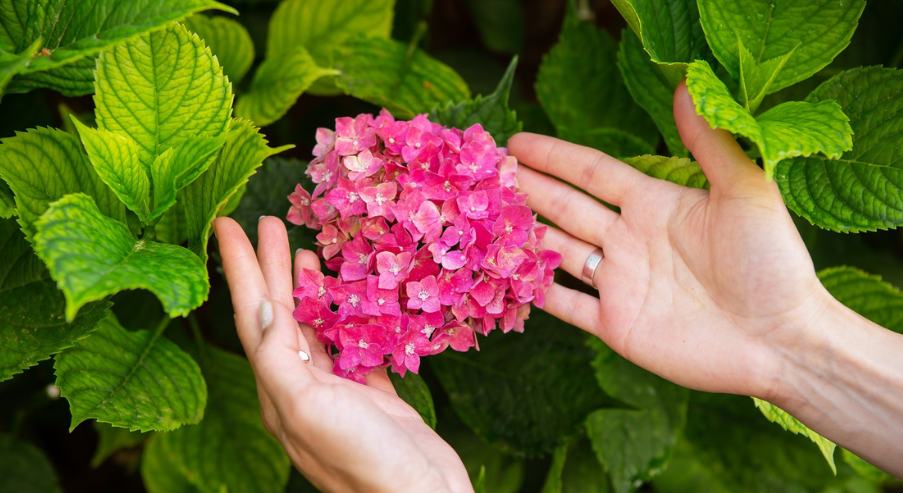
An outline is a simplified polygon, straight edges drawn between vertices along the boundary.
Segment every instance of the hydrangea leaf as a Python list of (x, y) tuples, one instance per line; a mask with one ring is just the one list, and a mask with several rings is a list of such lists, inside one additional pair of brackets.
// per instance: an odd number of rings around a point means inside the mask
[(423, 418), (425, 423), (432, 428), (436, 428), (436, 415), (432, 396), (430, 390), (422, 378), (417, 374), (409, 372), (403, 377), (394, 372), (390, 372), (389, 375), (393, 385), (399, 397), (416, 410)]
[(579, 18), (575, 8), (571, 5), (565, 18), (559, 41), (543, 59), (539, 69), (535, 87), (538, 99), (561, 137), (564, 128), (572, 135), (579, 134), (601, 128), (617, 129), (637, 136), (653, 147), (658, 138), (658, 133), (645, 111), (633, 101), (618, 72), (616, 60), (617, 56), (617, 44), (608, 33)]
[(171, 431), (183, 425), (197, 423), (203, 418), (207, 397), (207, 389), (199, 367), (189, 355), (162, 336), (162, 330), (152, 331), (141, 330), (133, 332), (126, 331), (112, 315), (100, 322), (100, 327), (91, 336), (56, 356), (54, 367), (57, 385), (61, 390), (61, 395), (68, 400), (72, 417), (70, 432), (83, 421), (90, 419), (135, 431)]
[(525, 470), (523, 460), (504, 453), (499, 449), (488, 444), (482, 439), (452, 415), (444, 415), (439, 422), (439, 434), (455, 451), (461, 459), (472, 483), (476, 485), (481, 478), (487, 492), (492, 493), (515, 493), (520, 492), (524, 483)]
[(103, 129), (95, 129), (86, 126), (73, 116), (72, 120), (77, 130), (89, 159), (98, 175), (127, 207), (135, 213), (142, 222), (147, 222), (150, 204), (150, 181), (146, 170), (139, 161), (139, 144), (126, 135), (119, 135)]
[(51, 203), (70, 193), (82, 192), (92, 197), (103, 214), (114, 219), (125, 221), (125, 207), (108, 186), (102, 181), (82, 150), (78, 137), (58, 129), (37, 128), (0, 141), (0, 175), (15, 193), (16, 207), (20, 222), (26, 235), (32, 235), (33, 224), (45, 211)]
[(319, 78), (339, 74), (336, 70), (323, 68), (318, 65), (303, 46), (298, 46), (293, 50), (269, 57), (260, 65), (254, 75), (249, 91), (240, 98), (236, 106), (236, 116), (254, 121), (257, 125), (266, 126), (280, 119), (296, 102), (300, 95), (310, 87)]
[(253, 42), (246, 28), (240, 23), (233, 19), (221, 16), (211, 17), (201, 14), (196, 14), (184, 20), (185, 26), (201, 38), (217, 58), (219, 63), (223, 68), (224, 73), (233, 84), (238, 84), (244, 77), (250, 68), (255, 58), (255, 51)]
[(847, 267), (839, 267), (822, 270), (818, 274), (819, 278), (827, 290), (839, 301), (852, 310), (875, 323), (895, 332), (903, 334), (903, 293), (897, 288), (881, 280), (880, 276), (871, 275), (858, 269)]
[(269, 435), (262, 424), (254, 376), (246, 359), (206, 346), (206, 358), (201, 360), (202, 370), (208, 386), (208, 404), (205, 417), (198, 425), (184, 427), (174, 432), (155, 436), (170, 453), (171, 462), (201, 493), (219, 493), (224, 490), (248, 493), (281, 493), (287, 484), (291, 464), (279, 442)]
[(594, 148), (615, 157), (633, 156), (654, 153), (654, 147), (649, 142), (630, 133), (613, 128), (600, 128), (582, 131), (574, 131), (566, 127), (562, 127), (558, 129), (558, 138), (577, 144)]
[(337, 85), (349, 95), (389, 109), (399, 118), (410, 118), (419, 113), (426, 113), (437, 104), (470, 99), (470, 91), (465, 81), (451, 68), (428, 55), (420, 49), (409, 50), (408, 45), (394, 40), (368, 37), (354, 37), (338, 48), (335, 53), (335, 66), (341, 73), (336, 80)]
[(865, 6), (865, 0), (754, 0), (740, 2), (733, 0), (699, 0), (698, 5), (701, 23), (709, 45), (717, 58), (737, 81), (741, 78), (741, 52), (737, 39), (742, 39), (745, 46), (749, 48), (755, 62), (759, 63), (793, 54), (774, 77), (766, 92), (772, 93), (808, 78), (826, 66), (849, 44)]
[(22, 493), (62, 493), (61, 489), (53, 466), (41, 450), (27, 442), (19, 440), (8, 434), (0, 434), (0, 491)]
[(35, 224), (36, 230), (33, 241), (38, 256), (47, 264), (51, 274), (66, 297), (66, 320), (71, 322), (84, 304), (127, 289), (147, 289), (157, 295), (167, 312), (172, 316), (184, 315), (204, 303), (209, 289), (206, 267), (190, 252), (180, 247), (136, 239), (123, 223), (105, 217), (91, 198), (81, 193), (68, 195), (53, 203)]
[(510, 137), (523, 129), (523, 124), (518, 120), (516, 112), (510, 109), (508, 101), (518, 60), (516, 55), (512, 60), (494, 92), (486, 96), (478, 95), (475, 99), (456, 102), (449, 102), (443, 107), (436, 106), (430, 113), (430, 119), (443, 125), (461, 129), (466, 129), (474, 124), (479, 123), (492, 135), (498, 146), (505, 146)]
[(546, 478), (542, 493), (607, 493), (611, 492), (610, 480), (597, 459), (590, 442), (585, 434), (580, 434), (559, 447), (555, 451), (552, 458), (552, 464)]
[[(161, 28), (172, 21), (176, 21), (201, 10), (216, 9), (236, 13), (232, 8), (212, 0), (97, 0), (88, 9), (80, 3), (57, 0), (13, 0), (19, 5), (4, 5), (0, 10), (0, 36), (20, 51), (40, 38), (45, 40), (42, 53), (29, 62), (25, 76), (55, 69), (54, 82), (63, 82), (67, 75), (68, 65), (93, 56), (108, 48)], [(40, 82), (33, 80), (24, 87), (41, 87)], [(72, 91), (69, 95), (86, 94), (86, 92)], [(91, 89), (80, 83), (79, 89)]]
[(91, 461), (91, 466), (96, 469), (101, 465), (111, 456), (120, 450), (132, 448), (145, 442), (153, 433), (145, 433), (133, 432), (123, 428), (117, 428), (107, 424), (96, 421), (92, 424), (98, 436), (98, 440), (97, 447)]
[(666, 465), (672, 450), (686, 423), (687, 407), (689, 393), (686, 389), (671, 383), (627, 361), (599, 340), (593, 337), (589, 344), (596, 354), (592, 363), (599, 386), (609, 395), (631, 406), (631, 409), (602, 409), (590, 414), (586, 421), (587, 432), (598, 459), (610, 476), (614, 491), (620, 493), (634, 491), (644, 482), (648, 481), (660, 473)]
[(669, 81), (657, 64), (650, 59), (638, 37), (625, 29), (622, 33), (617, 62), (626, 87), (634, 99), (650, 116), (662, 135), (671, 154), (682, 157), (689, 157), (689, 152), (681, 141), (673, 115), (673, 98), (676, 85)]
[(94, 92), (94, 70), (96, 66), (96, 57), (92, 56), (77, 60), (61, 67), (39, 71), (25, 71), (14, 77), (9, 86), (8, 92), (22, 93), (37, 89), (48, 89), (70, 97), (83, 96)]
[(827, 101), (836, 101), (849, 118), (853, 132), (852, 149), (831, 158), (815, 156), (784, 161), (777, 166), (776, 177), (786, 204), (795, 212), (821, 228), (842, 232), (857, 232), (893, 229), (903, 223), (903, 148), (900, 144), (899, 133), (903, 118), (903, 70), (870, 67), (846, 71), (825, 82), (809, 95), (806, 101), (810, 104), (822, 104)]
[(471, 12), (484, 45), (491, 51), (499, 53), (519, 53), (523, 51), (526, 27), (524, 7), (519, 0), (465, 0)]
[(27, 47), (18, 54), (6, 51), (0, 46), (0, 97), (1, 99), (7, 86), (14, 76), (24, 71), (43, 42), (43, 40), (39, 39), (34, 41), (32, 45)]
[(816, 444), (830, 466), (835, 475), (837, 474), (837, 469), (834, 458), (835, 443), (813, 431), (785, 411), (770, 403), (757, 398), (753, 398), (755, 405), (769, 421), (778, 424), (787, 431), (807, 437)]
[(738, 97), (739, 101), (750, 113), (754, 113), (758, 108), (778, 75), (797, 49), (795, 47), (783, 54), (767, 60), (759, 61), (755, 57), (739, 38), (738, 40), (739, 52), (739, 84)]
[(722, 128), (748, 138), (757, 145), (763, 159), (766, 176), (772, 177), (776, 165), (783, 159), (820, 153), (836, 159), (852, 147), (852, 130), (847, 117), (838, 103), (834, 101), (805, 102), (793, 101), (778, 105), (756, 117), (734, 100), (724, 83), (716, 76), (707, 62), (699, 60), (689, 65), (687, 76), (687, 86), (696, 106), (696, 112), (704, 117), (713, 128)]
[(698, 163), (688, 158), (646, 155), (629, 158), (624, 158), (623, 161), (644, 173), (655, 178), (664, 180), (684, 186), (694, 188), (709, 189), (709, 183)]
[(5, 219), (13, 216), (16, 212), (14, 195), (6, 182), (0, 179), (0, 219)]
[(857, 474), (871, 481), (881, 484), (891, 483), (898, 481), (892, 476), (845, 449), (841, 449), (841, 454), (843, 461), (855, 470)]
[(195, 136), (217, 137), (225, 133), (230, 123), (232, 96), (231, 85), (214, 57), (199, 38), (178, 24), (171, 24), (163, 29), (141, 37), (102, 53), (97, 64), (97, 85), (95, 99), (98, 127), (133, 139), (138, 143), (140, 162), (149, 170), (157, 156)]
[(613, 0), (613, 4), (621, 13), (639, 39), (652, 61), (658, 65), (663, 75), (671, 87), (675, 87), (684, 76), (687, 64), (697, 59), (707, 59), (710, 55), (704, 32), (699, 22), (699, 12), (695, 2), (683, 0)]
[(0, 381), (5, 380), (70, 346), (90, 334), (100, 320), (109, 315), (110, 303), (104, 300), (86, 305), (70, 324), (64, 321), (65, 298), (52, 281), (42, 263), (34, 254), (31, 247), (13, 219), (0, 220)]
[(156, 157), (151, 167), (151, 174), (154, 184), (154, 208), (149, 217), (150, 221), (160, 216), (176, 203), (177, 192), (187, 186), (207, 170), (216, 157), (216, 153), (222, 148), (225, 142), (225, 136), (217, 137), (193, 137), (183, 142), (177, 147), (168, 149)]
[(480, 351), (465, 354), (448, 351), (429, 359), (456, 412), (469, 427), (490, 443), (510, 453), (531, 456), (552, 452), (561, 442), (563, 437), (575, 433), (590, 412), (612, 402), (598, 387), (589, 364), (593, 355), (584, 343), (586, 337), (577, 329), (556, 320), (544, 312), (536, 310), (531, 313), (523, 334), (493, 332), (489, 337), (480, 339)]
[(192, 485), (188, 479), (179, 469), (173, 461), (173, 456), (161, 435), (156, 435), (149, 440), (142, 454), (140, 470), (144, 486), (149, 493), (198, 493), (200, 490)]

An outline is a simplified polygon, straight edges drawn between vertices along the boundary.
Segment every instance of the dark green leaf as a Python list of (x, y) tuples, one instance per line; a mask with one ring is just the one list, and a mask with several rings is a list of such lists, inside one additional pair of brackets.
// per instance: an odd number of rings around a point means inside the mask
[(399, 397), (416, 410), (423, 418), (426, 424), (435, 429), (436, 425), (436, 415), (432, 397), (430, 390), (419, 375), (409, 372), (403, 377), (394, 372), (390, 372), (389, 375), (393, 385)]
[(144, 485), (149, 493), (198, 493), (202, 491), (193, 486), (174, 461), (174, 457), (162, 435), (156, 435), (149, 440), (142, 455), (140, 470)]
[(499, 449), (488, 444), (453, 416), (445, 415), (439, 420), (437, 432), (451, 445), (463, 462), (471, 481), (475, 485), (482, 481), (487, 493), (518, 493), (523, 485), (525, 473), (524, 462), (519, 459), (503, 453)]
[(560, 127), (558, 131), (558, 137), (573, 143), (594, 148), (615, 157), (621, 158), (631, 156), (650, 154), (654, 152), (654, 146), (648, 142), (632, 134), (613, 128), (600, 128), (584, 131), (575, 131), (569, 128)]
[(185, 26), (200, 37), (217, 58), (225, 74), (233, 84), (238, 84), (242, 80), (254, 61), (255, 50), (253, 42), (246, 28), (240, 23), (230, 18), (220, 16), (212, 17), (201, 14), (196, 14), (184, 20)]
[(519, 53), (523, 49), (526, 23), (523, 4), (518, 0), (467, 0), (466, 2), (472, 13), (484, 44), (490, 51), (505, 53)]
[(13, 493), (62, 493), (56, 474), (51, 464), (40, 449), (29, 443), (18, 440), (11, 435), (5, 434), (0, 434), (0, 491)]
[(877, 324), (894, 331), (903, 334), (903, 293), (897, 288), (881, 280), (881, 276), (874, 276), (860, 270), (848, 267), (839, 267), (822, 270), (818, 274), (820, 280), (827, 290), (839, 301), (854, 311)]
[(5, 181), (0, 180), (0, 219), (3, 219), (11, 217), (16, 213), (14, 196), (8, 185)]
[(94, 428), (98, 435), (98, 443), (94, 455), (91, 460), (91, 466), (97, 468), (111, 456), (120, 450), (132, 448), (145, 442), (153, 434), (133, 432), (122, 428), (115, 428), (110, 425), (96, 421), (93, 423)]
[(589, 441), (585, 435), (580, 434), (555, 450), (551, 466), (542, 493), (607, 493), (611, 491), (609, 479), (598, 461)]
[(1, 99), (7, 86), (14, 76), (24, 71), (40, 46), (43, 41), (37, 40), (32, 45), (25, 48), (22, 52), (17, 54), (6, 51), (0, 46), (0, 97)]

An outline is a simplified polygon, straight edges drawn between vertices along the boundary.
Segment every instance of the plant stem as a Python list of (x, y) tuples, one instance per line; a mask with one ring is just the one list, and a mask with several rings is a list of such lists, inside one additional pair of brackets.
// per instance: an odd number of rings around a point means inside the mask
[(202, 359), (206, 359), (207, 355), (206, 350), (206, 344), (202, 334), (198, 320), (194, 312), (191, 312), (187, 317), (190, 329), (197, 345), (200, 356)]

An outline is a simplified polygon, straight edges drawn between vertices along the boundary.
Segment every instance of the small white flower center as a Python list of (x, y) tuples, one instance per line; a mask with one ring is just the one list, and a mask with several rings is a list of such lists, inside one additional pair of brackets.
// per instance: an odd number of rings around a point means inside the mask
[(412, 343), (410, 343), (405, 346), (405, 351), (406, 355), (413, 355), (414, 353), (414, 344)]
[(417, 295), (420, 300), (424, 301), (430, 297), (430, 294), (424, 290), (421, 290)]
[(316, 318), (318, 319), (314, 320), (314, 325), (318, 327), (322, 325), (325, 321), (321, 318)]
[(394, 331), (396, 334), (400, 334), (401, 330), (400, 326), (396, 326), (398, 327), (395, 327)]
[(326, 291), (324, 287), (322, 286), (320, 286), (318, 292), (318, 298), (322, 297), (323, 296), (326, 294)]
[(362, 349), (367, 349), (369, 345), (369, 344), (362, 339), (360, 339), (358, 343), (358, 347)]
[(456, 333), (456, 329), (454, 328), (450, 328), (447, 330), (447, 334), (450, 336), (454, 336)]
[(348, 301), (352, 306), (356, 307), (356, 305), (360, 302), (360, 298), (357, 295), (353, 294), (349, 296)]
[(310, 205), (310, 201), (308, 199), (304, 198), (302, 198), (301, 201), (302, 206), (308, 206)]
[(476, 210), (475, 206), (471, 206), (470, 209), (471, 212), (475, 212)]
[(358, 263), (361, 265), (366, 265), (367, 263), (367, 255), (361, 253), (359, 256)]
[(445, 181), (443, 185), (444, 189), (446, 192), (450, 192), (451, 190), (451, 184), (449, 181)]
[(418, 142), (414, 144), (414, 147), (418, 149), (421, 148), (421, 144), (422, 143)]
[(377, 204), (381, 206), (387, 199), (388, 198), (384, 197), (381, 193), (376, 193), (375, 199), (374, 199)]
[(396, 142), (394, 138), (390, 137), (388, 140), (389, 143), (391, 144), (395, 144), (395, 142)]
[(507, 224), (505, 228), (505, 230), (508, 234), (509, 233), (513, 232), (513, 226), (509, 224)]
[(383, 298), (379, 298), (377, 302), (380, 306), (384, 305), (385, 301)]
[(426, 337), (430, 337), (435, 330), (435, 327), (432, 326), (426, 323), (424, 327), (421, 331)]
[(397, 264), (393, 264), (389, 270), (393, 275), (398, 275), (401, 269), (399, 265), (396, 263)]
[(476, 163), (472, 163), (468, 168), (473, 172), (476, 173), (480, 168)]
[(357, 194), (354, 192), (349, 192), (348, 195), (348, 202), (350, 203), (354, 203), (358, 198), (358, 194)]

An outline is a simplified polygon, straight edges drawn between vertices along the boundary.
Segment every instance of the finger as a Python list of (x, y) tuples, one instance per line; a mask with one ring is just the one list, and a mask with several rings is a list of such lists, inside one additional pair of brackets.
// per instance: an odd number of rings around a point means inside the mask
[(600, 244), (607, 228), (619, 218), (619, 214), (604, 206), (596, 200), (564, 183), (525, 167), (518, 167), (518, 181), (520, 190), (528, 194), (528, 205), (535, 211), (574, 236), (591, 243)]
[(509, 139), (508, 149), (512, 156), (516, 156), (520, 162), (535, 170), (556, 176), (611, 204), (620, 205), (629, 194), (644, 184), (651, 184), (654, 180), (628, 165), (608, 155), (594, 149), (570, 143), (551, 137), (527, 133), (519, 133)]
[(256, 373), (267, 394), (276, 402), (285, 396), (312, 384), (315, 378), (311, 372), (312, 365), (304, 361), (298, 353), (302, 351), (309, 355), (311, 351), (303, 337), (298, 337), (298, 325), (288, 308), (281, 304), (264, 298), (259, 307), (261, 323), (263, 329), (261, 341), (256, 351), (250, 357), (254, 359)]
[(259, 264), (268, 288), (269, 299), (282, 303), (289, 308), (294, 306), (292, 294), (292, 261), (286, 228), (281, 220), (272, 216), (262, 216), (258, 224), (258, 242), (257, 255)]
[[(316, 330), (305, 324), (299, 324), (301, 333), (301, 337), (305, 338), (311, 351), (310, 355), (314, 365), (326, 371), (331, 371), (333, 364), (332, 359), (326, 351), (326, 346), (317, 339)], [(320, 270), (320, 263), (318, 257), (313, 252), (301, 249), (297, 250), (295, 257), (293, 276), (293, 287), (297, 289), (300, 274), (302, 269)]]
[(697, 114), (695, 105), (684, 80), (677, 87), (674, 97), (674, 115), (681, 139), (699, 163), (711, 185), (713, 190), (718, 189), (730, 190), (738, 185), (751, 180), (764, 181), (764, 172), (745, 153), (730, 133), (722, 129), (713, 129), (702, 115)]
[(365, 376), (367, 386), (387, 392), (393, 395), (398, 395), (391, 381), (385, 368), (375, 368), (374, 370)]
[(553, 283), (547, 291), (544, 305), (542, 309), (548, 313), (570, 324), (597, 335), (599, 324), (599, 315), (600, 309), (599, 298)]
[[(543, 240), (543, 247), (557, 252), (561, 254), (562, 258), (561, 268), (578, 279), (585, 281), (582, 276), (583, 267), (590, 254), (598, 248), (598, 247), (573, 237), (566, 233), (550, 226)], [(594, 273), (594, 278), (601, 269), (601, 265)]]
[(261, 301), (268, 296), (267, 285), (258, 263), (257, 257), (251, 244), (241, 227), (232, 218), (222, 217), (216, 219), (213, 224), (223, 262), (223, 267), (231, 294), (238, 334), (246, 353), (250, 355), (256, 351), (260, 341), (261, 330), (258, 320), (258, 311)]

